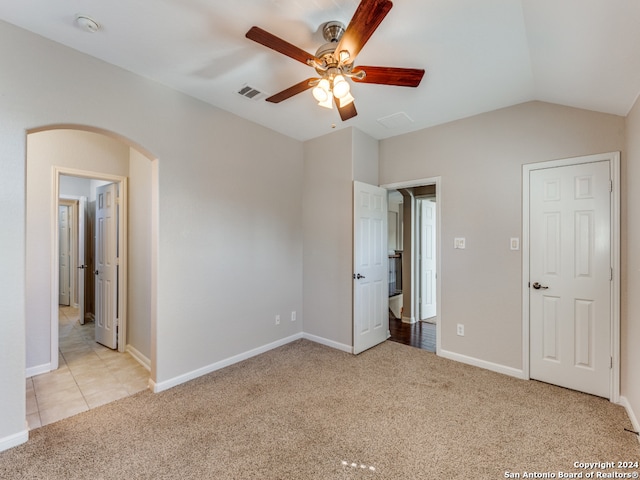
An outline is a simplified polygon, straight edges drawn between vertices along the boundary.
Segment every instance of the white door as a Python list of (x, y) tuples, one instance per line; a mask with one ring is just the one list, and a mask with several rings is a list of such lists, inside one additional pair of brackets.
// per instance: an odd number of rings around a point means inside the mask
[(386, 340), (389, 332), (388, 295), (387, 211), (387, 191), (382, 188), (355, 181), (354, 186), (354, 304), (354, 353), (357, 354)]
[(85, 283), (87, 268), (85, 253), (85, 225), (86, 203), (86, 197), (80, 197), (78, 204), (78, 223), (77, 274), (77, 289), (79, 313), (79, 320), (80, 324), (85, 324)]
[(610, 169), (608, 161), (534, 170), (529, 175), (530, 202), (530, 378), (608, 398), (610, 394), (611, 356), (611, 215), (610, 210), (611, 194)]
[(431, 199), (423, 199), (419, 201), (420, 207), (420, 316), (420, 320), (427, 320), (436, 317), (436, 207), (435, 202)]
[(117, 186), (113, 183), (96, 188), (95, 243), (95, 328), (95, 341), (113, 349), (117, 349), (117, 296), (118, 292), (117, 279), (117, 267), (118, 263), (117, 252)]
[(59, 236), (59, 305), (69, 306), (71, 302), (71, 231), (69, 215), (71, 209), (65, 205), (59, 205), (59, 222), (58, 226)]

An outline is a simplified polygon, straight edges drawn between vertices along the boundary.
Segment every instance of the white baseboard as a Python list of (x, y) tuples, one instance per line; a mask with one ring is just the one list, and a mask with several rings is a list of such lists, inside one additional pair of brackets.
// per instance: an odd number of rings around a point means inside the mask
[(160, 382), (149, 381), (150, 388), (154, 393), (158, 393), (199, 377), (242, 361), (303, 338), (303, 334), (299, 333), (251, 350), (228, 358), (220, 361), (178, 376), (171, 379)]
[(452, 360), (478, 367), (521, 379), (527, 379), (523, 371), (523, 370), (498, 364), (448, 351), (444, 350), (440, 350), (438, 353), (439, 356)]
[[(620, 396), (618, 404), (624, 407), (635, 431), (638, 432), (640, 431), (640, 423), (633, 410), (630, 403), (626, 397)], [(638, 436), (638, 440), (640, 443), (640, 436)]]
[(151, 363), (150, 359), (145, 356), (134, 347), (130, 345), (126, 345), (126, 350), (134, 359), (148, 371), (152, 370), (151, 369)]
[(52, 371), (52, 367), (50, 362), (48, 363), (32, 367), (26, 368), (25, 373), (26, 373), (25, 378), (29, 378), (33, 376), (38, 375), (45, 373), (51, 372)]
[(417, 322), (416, 318), (414, 317), (406, 317), (404, 315), (401, 319), (402, 323), (411, 324), (413, 324)]
[(0, 438), (0, 452), (4, 451), (19, 445), (27, 442), (29, 438), (29, 434), (28, 427), (24, 430), (8, 437)]
[(353, 347), (348, 345), (343, 344), (307, 333), (303, 333), (303, 338), (335, 349), (348, 353), (353, 353)]

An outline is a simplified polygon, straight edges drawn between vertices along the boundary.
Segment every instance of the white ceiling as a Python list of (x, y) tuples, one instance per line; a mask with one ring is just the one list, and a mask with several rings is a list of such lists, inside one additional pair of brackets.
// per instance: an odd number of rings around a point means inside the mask
[[(356, 59), (356, 64), (426, 69), (425, 77), (418, 89), (370, 84), (351, 85), (359, 116), (342, 123), (337, 111), (318, 107), (309, 90), (278, 104), (246, 99), (237, 93), (245, 83), (271, 95), (316, 74), (313, 69), (245, 38), (250, 27), (256, 25), (313, 54), (324, 41), (318, 27), (326, 21), (339, 20), (348, 25), (359, 0), (73, 0), (0, 0), (0, 19), (156, 81), (299, 140), (307, 140), (346, 126), (354, 126), (377, 139), (389, 137), (531, 100), (538, 100), (626, 116), (640, 91), (640, 2), (636, 0), (395, 0), (393, 8)], [(73, 24), (77, 13), (87, 14), (99, 22), (102, 28), (96, 34), (87, 33)], [(378, 120), (391, 117), (386, 127)]]

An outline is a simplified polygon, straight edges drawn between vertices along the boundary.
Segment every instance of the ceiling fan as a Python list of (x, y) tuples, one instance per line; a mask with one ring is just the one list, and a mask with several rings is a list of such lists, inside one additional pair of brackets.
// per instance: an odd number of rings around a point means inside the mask
[(252, 27), (246, 34), (247, 38), (314, 68), (319, 76), (306, 79), (299, 83), (269, 97), (266, 101), (278, 103), (307, 90), (313, 88), (313, 94), (320, 106), (331, 108), (335, 102), (343, 122), (357, 115), (353, 97), (350, 93), (348, 78), (356, 82), (409, 87), (418, 87), (425, 72), (421, 69), (371, 66), (354, 66), (354, 60), (363, 47), (393, 6), (391, 0), (362, 0), (346, 29), (342, 23), (337, 21), (326, 22), (322, 27), (323, 35), (328, 43), (322, 46), (312, 55), (292, 44), (256, 26)]

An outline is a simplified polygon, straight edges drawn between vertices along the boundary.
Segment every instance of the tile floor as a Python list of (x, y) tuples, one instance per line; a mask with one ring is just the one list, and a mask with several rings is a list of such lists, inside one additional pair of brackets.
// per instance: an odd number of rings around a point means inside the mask
[(27, 422), (31, 430), (128, 396), (147, 388), (149, 376), (149, 372), (127, 353), (119, 353), (94, 342), (94, 322), (88, 322), (84, 325), (80, 325), (78, 310), (72, 307), (61, 307), (59, 311), (59, 366), (58, 370), (26, 379), (27, 407)]

